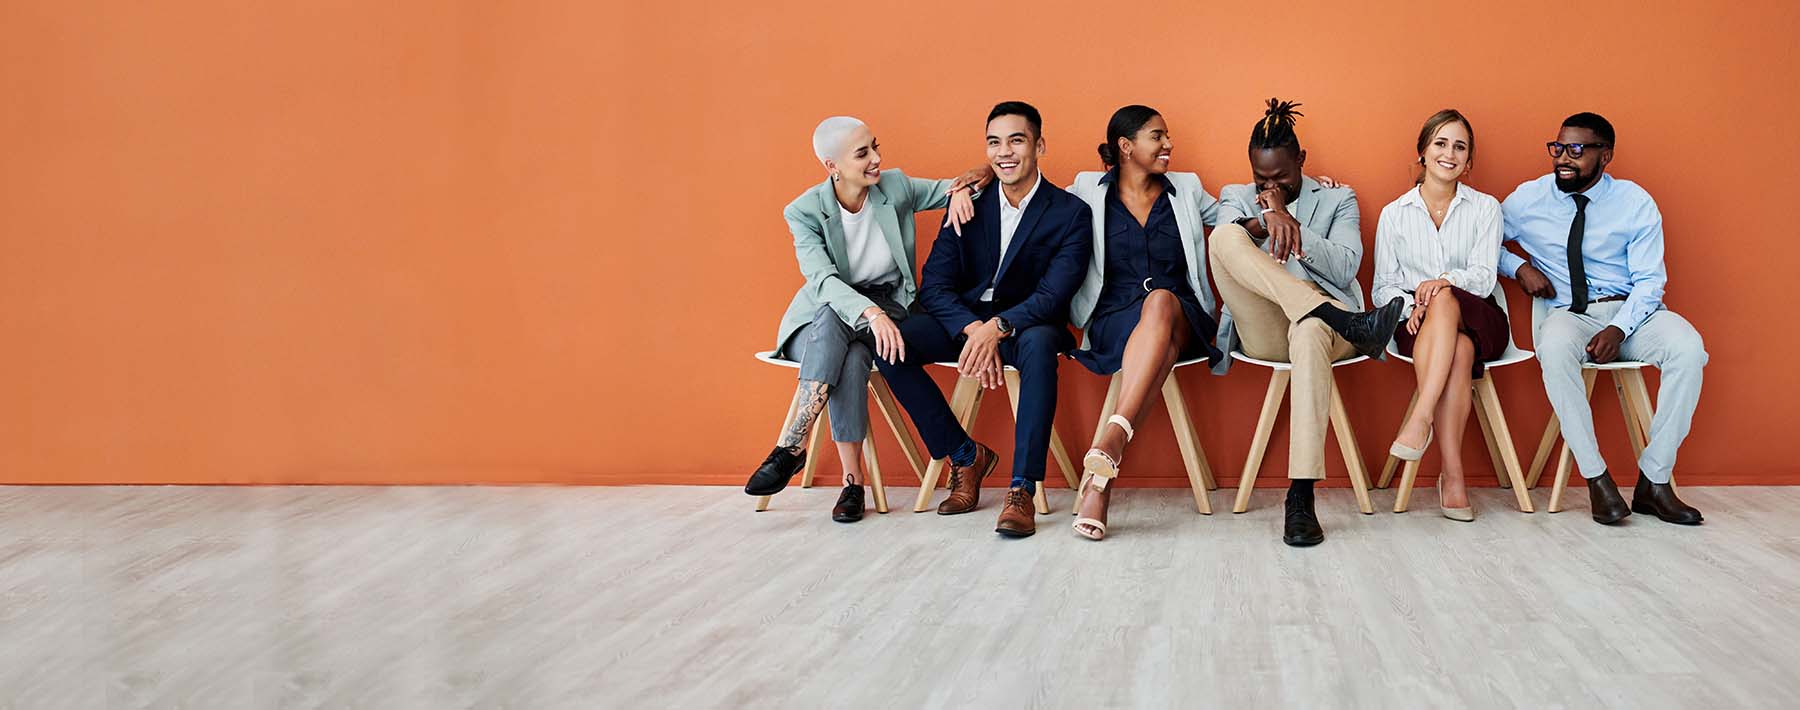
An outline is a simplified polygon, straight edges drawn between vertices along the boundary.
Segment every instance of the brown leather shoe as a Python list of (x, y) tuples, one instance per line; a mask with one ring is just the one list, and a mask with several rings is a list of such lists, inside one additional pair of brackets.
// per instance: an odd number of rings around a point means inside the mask
[(941, 515), (950, 515), (966, 513), (975, 509), (978, 502), (979, 491), (982, 480), (994, 470), (997, 462), (997, 455), (986, 446), (976, 442), (976, 455), (971, 465), (967, 467), (951, 465), (949, 479), (950, 495), (938, 507), (937, 513)]
[(1035, 511), (1032, 493), (1021, 487), (1016, 487), (1009, 490), (999, 516), (996, 532), (1004, 536), (1018, 538), (1032, 536), (1035, 532)]

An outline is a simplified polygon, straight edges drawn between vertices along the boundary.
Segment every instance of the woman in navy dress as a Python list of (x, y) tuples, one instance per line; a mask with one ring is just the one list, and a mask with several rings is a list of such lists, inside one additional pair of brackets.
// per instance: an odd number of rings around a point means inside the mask
[(1086, 281), (1072, 302), (1072, 322), (1086, 331), (1084, 347), (1072, 356), (1097, 375), (1123, 374), (1116, 414), (1109, 417), (1095, 446), (1084, 458), (1083, 497), (1074, 530), (1080, 536), (1099, 541), (1106, 535), (1107, 484), (1118, 475), (1123, 452), (1151, 394), (1159, 391), (1177, 361), (1203, 357), (1215, 362), (1223, 356), (1210, 342), (1216, 330), (1215, 308), (1205, 262), (1204, 228), (1216, 223), (1217, 203), (1193, 173), (1169, 173), (1172, 142), (1165, 120), (1152, 108), (1134, 105), (1118, 109), (1108, 123), (1107, 142), (1098, 148), (1108, 171), (1081, 173), (1069, 190), (1089, 202), (1095, 216), (1095, 247)]

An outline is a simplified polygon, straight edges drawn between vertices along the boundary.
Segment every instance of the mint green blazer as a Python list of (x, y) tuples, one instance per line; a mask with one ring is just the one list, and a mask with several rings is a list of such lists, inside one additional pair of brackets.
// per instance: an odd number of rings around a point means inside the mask
[[(852, 288), (838, 273), (849, 266), (839, 207), (830, 179), (807, 190), (785, 207), (783, 215), (793, 236), (797, 262), (805, 282), (792, 299), (780, 323), (777, 336), (777, 354), (784, 354), (792, 334), (811, 322), (820, 306), (829, 305), (846, 324), (856, 327), (864, 310), (875, 304)], [(883, 170), (877, 183), (871, 186), (864, 209), (870, 209), (888, 245), (903, 281), (894, 299), (903, 307), (910, 308), (917, 294), (915, 222), (916, 212), (946, 208), (949, 201), (947, 191), (954, 180), (931, 180), (908, 177), (898, 169)]]

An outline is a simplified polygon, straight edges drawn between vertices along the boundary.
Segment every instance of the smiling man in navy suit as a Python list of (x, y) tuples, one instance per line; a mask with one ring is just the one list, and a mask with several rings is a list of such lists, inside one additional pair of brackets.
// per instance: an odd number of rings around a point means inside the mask
[(1045, 151), (1040, 113), (1027, 103), (1006, 101), (992, 108), (986, 124), (987, 156), (1000, 186), (975, 199), (975, 216), (959, 236), (950, 228), (941, 229), (922, 268), (918, 303), (931, 318), (908, 318), (900, 324), (905, 344), (899, 363), (876, 358), (877, 364), (918, 429), (933, 458), (950, 458), (950, 495), (937, 509), (943, 515), (966, 513), (976, 508), (981, 481), (996, 467), (996, 453), (974, 440), (956, 421), (941, 391), (922, 368), (926, 363), (955, 359), (962, 377), (978, 378), (989, 389), (1003, 386), (1003, 364), (1019, 369), (1020, 387), (1011, 485), (995, 531), (1010, 537), (1027, 537), (1036, 531), (1032, 497), (1043, 480), (1056, 400), (1058, 356), (1075, 345), (1068, 324), (1069, 303), (1082, 281), (1092, 248), (1090, 209), (1086, 203), (1043, 178), (1037, 163)]

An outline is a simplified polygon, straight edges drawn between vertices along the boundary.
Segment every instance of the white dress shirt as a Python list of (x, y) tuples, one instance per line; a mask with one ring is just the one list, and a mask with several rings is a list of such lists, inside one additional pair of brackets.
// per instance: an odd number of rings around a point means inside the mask
[(1377, 227), (1372, 302), (1376, 307), (1397, 296), (1403, 297), (1409, 311), (1415, 300), (1410, 292), (1423, 282), (1441, 277), (1454, 286), (1484, 299), (1494, 292), (1503, 231), (1503, 220), (1499, 200), (1458, 182), (1457, 191), (1447, 209), (1441, 227), (1433, 222), (1420, 188), (1416, 186), (1382, 209)]
[(860, 212), (852, 212), (839, 205), (840, 216), (845, 240), (845, 249), (848, 259), (848, 269), (839, 275), (853, 286), (863, 286), (871, 284), (896, 282), (900, 281), (899, 268), (883, 233), (873, 215), (866, 197)]
[[(1004, 264), (1008, 247), (1021, 222), (1022, 216), (1042, 181), (1041, 169), (1034, 177), (1031, 190), (1022, 198), (1016, 208), (1010, 204), (1003, 189), (997, 197), (1000, 207), (999, 221), (1000, 225), (1000, 265)], [(994, 290), (992, 285), (981, 294), (980, 300), (984, 302), (992, 302), (994, 294)], [(999, 265), (993, 280), (997, 281), (999, 274)]]

